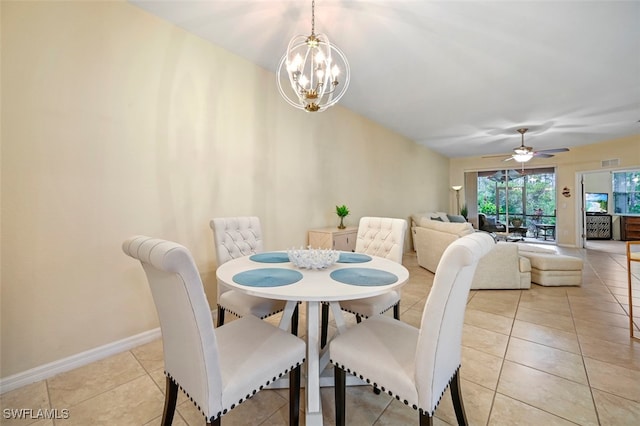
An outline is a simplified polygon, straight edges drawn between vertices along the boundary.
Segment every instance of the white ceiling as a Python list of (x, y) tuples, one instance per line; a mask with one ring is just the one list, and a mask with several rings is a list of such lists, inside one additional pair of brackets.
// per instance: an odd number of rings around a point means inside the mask
[[(458, 157), (508, 153), (521, 143), (517, 128), (528, 127), (525, 142), (537, 150), (582, 145), (640, 133), (640, 1), (496, 1), (316, 0), (316, 33), (326, 33), (348, 58), (351, 68), (351, 84), (341, 104), (384, 126), (449, 157)], [(308, 35), (311, 31), (311, 0), (129, 0), (134, 4), (230, 51), (274, 72), (291, 38), (298, 34)]]

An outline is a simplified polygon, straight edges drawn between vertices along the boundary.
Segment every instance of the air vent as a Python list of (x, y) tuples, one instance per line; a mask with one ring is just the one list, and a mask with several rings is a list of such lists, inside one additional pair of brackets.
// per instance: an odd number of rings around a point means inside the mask
[(617, 167), (620, 165), (620, 160), (618, 159), (610, 159), (608, 160), (602, 160), (601, 162), (601, 166), (602, 168)]

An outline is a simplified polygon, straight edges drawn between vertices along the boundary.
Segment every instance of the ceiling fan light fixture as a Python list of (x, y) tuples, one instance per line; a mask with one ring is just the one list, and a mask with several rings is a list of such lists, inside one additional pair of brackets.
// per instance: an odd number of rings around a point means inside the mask
[(337, 103), (346, 92), (350, 81), (350, 68), (344, 53), (336, 46), (331, 44), (326, 34), (315, 34), (315, 0), (312, 0), (312, 23), (311, 34), (307, 36), (299, 35), (292, 38), (279, 64), (276, 76), (279, 91), (283, 98), (291, 105), (296, 108), (311, 112), (323, 111)]
[(532, 152), (527, 152), (525, 153), (516, 153), (511, 157), (517, 162), (518, 162), (522, 163), (527, 162), (532, 159), (534, 155), (533, 154)]
[(532, 148), (524, 145), (524, 133), (526, 133), (528, 129), (526, 128), (521, 128), (517, 130), (521, 135), (521, 146), (514, 149), (514, 153), (511, 158), (517, 162), (523, 163), (527, 162), (533, 158), (534, 153)]

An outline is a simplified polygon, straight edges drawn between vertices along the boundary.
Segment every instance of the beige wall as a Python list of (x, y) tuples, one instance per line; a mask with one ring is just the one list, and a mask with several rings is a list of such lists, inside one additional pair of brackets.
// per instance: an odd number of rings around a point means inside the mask
[[(536, 158), (527, 163), (527, 167), (546, 166), (556, 166), (557, 198), (557, 241), (559, 245), (574, 246), (579, 246), (578, 236), (580, 232), (581, 222), (580, 210), (581, 202), (580, 194), (581, 188), (577, 185), (579, 176), (588, 171), (599, 171), (603, 170), (601, 162), (605, 160), (616, 159), (620, 160), (619, 166), (605, 170), (616, 170), (640, 167), (640, 134), (632, 136), (584, 146), (570, 147), (570, 152), (558, 154), (548, 159), (540, 159)], [(492, 170), (506, 167), (500, 158), (489, 159), (478, 157), (450, 159), (450, 180), (462, 182), (465, 171)], [(563, 187), (569, 187), (572, 197), (565, 197), (561, 194)]]
[(408, 216), (415, 211), (447, 209), (449, 201), (448, 184), (441, 181), (448, 175), (448, 160), (337, 105), (325, 113), (309, 114), (291, 108), (278, 95), (273, 74), (123, 2), (1, 2), (2, 71), (1, 284), (1, 378), (158, 327), (155, 311), (140, 265), (121, 252), (121, 241), (137, 233), (179, 241), (192, 251), (205, 280), (211, 304), (215, 304), (214, 256), (209, 218), (227, 215), (258, 215), (262, 221), (268, 250), (305, 245), (307, 228), (338, 224), (334, 205), (346, 203), (353, 213), (345, 222), (354, 226), (362, 215)]

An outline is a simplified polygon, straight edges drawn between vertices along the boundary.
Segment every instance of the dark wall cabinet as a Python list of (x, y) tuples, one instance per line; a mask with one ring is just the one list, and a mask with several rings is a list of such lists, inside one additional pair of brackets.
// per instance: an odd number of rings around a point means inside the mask
[(621, 240), (626, 241), (635, 241), (640, 240), (640, 216), (621, 216), (620, 220), (621, 228)]
[(611, 239), (611, 235), (612, 215), (586, 215), (586, 237), (588, 240), (597, 239)]

